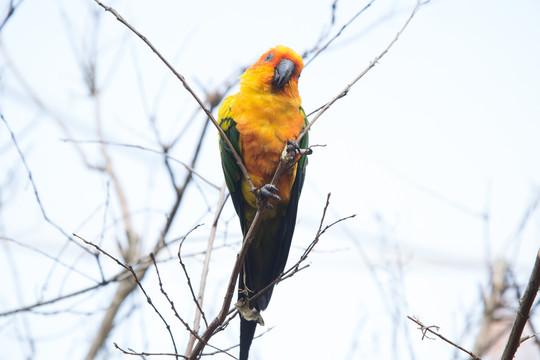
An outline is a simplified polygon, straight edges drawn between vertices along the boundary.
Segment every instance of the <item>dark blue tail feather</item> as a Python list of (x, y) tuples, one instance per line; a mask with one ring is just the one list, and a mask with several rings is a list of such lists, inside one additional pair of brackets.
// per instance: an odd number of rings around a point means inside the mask
[(257, 324), (257, 322), (253, 321), (248, 321), (242, 318), (241, 317), (240, 344), (240, 356), (239, 360), (247, 360), (249, 355), (249, 351), (254, 335)]

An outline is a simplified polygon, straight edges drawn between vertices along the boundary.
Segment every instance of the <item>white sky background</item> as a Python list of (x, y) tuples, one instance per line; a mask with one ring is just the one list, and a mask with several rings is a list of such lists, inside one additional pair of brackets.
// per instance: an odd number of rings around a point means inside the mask
[[(540, 213), (535, 209), (521, 233), (517, 230), (528, 207), (539, 196), (540, 170), (540, 3), (532, 1), (437, 0), (424, 5), (389, 53), (313, 126), (310, 136), (311, 144), (327, 144), (311, 155), (290, 260), (297, 259), (315, 234), (327, 192), (333, 193), (327, 222), (353, 214), (358, 216), (329, 230), (310, 257), (310, 267), (276, 287), (271, 304), (262, 316), (273, 330), (254, 342), (251, 359), (451, 359), (455, 350), (440, 341), (420, 341), (420, 334), (405, 315), (416, 315), (426, 323), (439, 325), (443, 334), (472, 349), (481, 312), (480, 288), (488, 282), (487, 263), (502, 256), (512, 263), (518, 282), (526, 283), (540, 243)], [(27, 161), (47, 215), (68, 233), (74, 232), (118, 255), (116, 241), (123, 236), (116, 199), (112, 195), (107, 208), (107, 177), (86, 168), (52, 116), (35, 106), (15, 75), (11, 62), (44, 104), (65, 121), (74, 140), (97, 140), (93, 103), (84, 84), (79, 64), (98, 49), (98, 73), (106, 140), (159, 149), (147, 118), (154, 117), (161, 136), (169, 142), (191, 121), (191, 126), (171, 155), (188, 163), (204, 119), (182, 85), (138, 38), (92, 1), (25, 0), (0, 34), (0, 110), (14, 132)], [(300, 53), (312, 47), (329, 25), (331, 1), (303, 1), (243, 2), (107, 1), (158, 48), (200, 95), (217, 88), (275, 44), (288, 45)], [(39, 253), (3, 240), (0, 258), (0, 313), (95, 284), (101, 278), (95, 261), (43, 220), (27, 175), (3, 122), (0, 136), (0, 236), (26, 244), (71, 265), (88, 277), (76, 274)], [(0, 317), (0, 359), (76, 359), (84, 356), (112, 293), (112, 285), (90, 296), (83, 296), (15, 316)], [(384, 49), (408, 17), (415, 1), (377, 1), (301, 74), (300, 92), (307, 113), (331, 99)], [(157, 237), (172, 198), (168, 176), (159, 156), (138, 149), (110, 148), (136, 220), (136, 225), (148, 252)], [(137, 351), (172, 352), (168, 332), (137, 291), (122, 309), (117, 330), (111, 334), (105, 358), (126, 358), (112, 347), (112, 342)], [(198, 179), (191, 185), (169, 238), (180, 237), (198, 223), (206, 224), (191, 234), (183, 247), (186, 254), (204, 249), (219, 192)], [(215, 315), (239, 242), (239, 228), (229, 201), (219, 226), (205, 303), (208, 316)], [(189, 322), (194, 311), (181, 269), (175, 259), (159, 265), (165, 286)], [(218, 186), (223, 183), (215, 129), (209, 128), (196, 171)], [(158, 291), (153, 271), (144, 280), (155, 302), (176, 331), (178, 348), (183, 351), (187, 338)], [(332, 35), (368, 2), (341, 0), (338, 4)], [(238, 341), (238, 319), (214, 340), (225, 348)], [(193, 283), (197, 284), (203, 257), (188, 258)], [(99, 145), (82, 144), (93, 164), (99, 163)], [(101, 262), (108, 276), (118, 271), (118, 266), (104, 257)], [(104, 210), (108, 218), (102, 241)], [(92, 13), (99, 15), (97, 33)], [(173, 165), (180, 178), (184, 167)], [(488, 211), (489, 223), (478, 216)]]

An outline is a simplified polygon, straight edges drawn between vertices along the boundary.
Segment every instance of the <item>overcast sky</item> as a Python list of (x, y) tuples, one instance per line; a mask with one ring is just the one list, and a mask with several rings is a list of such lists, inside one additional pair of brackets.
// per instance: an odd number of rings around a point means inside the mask
[[(311, 144), (321, 144), (310, 157), (290, 262), (299, 257), (316, 232), (327, 193), (332, 192), (328, 223), (352, 214), (358, 215), (329, 230), (309, 259), (310, 267), (277, 287), (263, 319), (272, 330), (253, 343), (252, 359), (451, 359), (455, 350), (441, 341), (420, 341), (421, 334), (405, 315), (415, 315), (471, 349), (482, 312), (480, 290), (489, 280), (487, 265), (500, 257), (508, 260), (520, 285), (526, 284), (540, 243), (540, 214), (535, 205), (540, 195), (540, 5), (537, 1), (435, 0), (421, 7), (398, 41), (374, 68), (319, 119), (310, 132)], [(107, 177), (84, 165), (71, 140), (96, 140), (95, 104), (89, 95), (80, 66), (97, 57), (97, 81), (105, 140), (159, 149), (149, 118), (165, 143), (184, 133), (170, 156), (188, 163), (205, 118), (185, 89), (148, 47), (109, 13), (90, 0), (25, 0), (0, 33), (0, 110), (18, 140), (47, 215), (68, 234), (77, 233), (118, 255), (116, 242), (122, 235), (116, 198), (106, 196), (114, 191)], [(106, 1), (158, 48), (203, 99), (206, 91), (222, 90), (271, 46), (286, 45), (303, 54), (322, 37), (328, 39), (369, 2), (337, 0), (334, 26), (330, 26), (332, 1), (129, 1)], [(44, 220), (27, 173), (4, 122), (0, 128), (0, 200), (1, 280), (0, 313), (95, 284), (101, 277), (93, 259)], [(377, 0), (302, 72), (299, 88), (307, 114), (334, 97), (384, 50), (411, 14), (415, 1)], [(28, 314), (0, 318), (0, 358), (72, 359), (83, 358), (113, 291), (110, 287), (92, 296), (75, 298)], [(173, 196), (160, 156), (139, 149), (111, 147), (146, 252), (151, 250)], [(137, 351), (172, 352), (168, 333), (138, 291), (121, 310), (118, 329), (110, 336), (104, 358), (123, 358), (112, 342)], [(220, 191), (197, 177), (187, 193), (170, 238), (182, 236), (200, 222), (205, 224), (186, 241), (186, 253), (204, 250)], [(215, 316), (241, 238), (231, 202), (224, 209), (216, 241), (222, 247), (214, 253), (205, 306)], [(216, 187), (223, 185), (215, 128), (209, 128), (195, 170)], [(191, 322), (193, 308), (178, 262), (168, 260), (161, 268), (170, 292)], [(216, 341), (222, 348), (234, 345), (238, 336), (237, 318)], [(156, 288), (155, 275), (144, 278), (171, 324), (176, 322)], [(93, 165), (100, 163), (99, 144), (80, 144)], [(202, 256), (189, 259), (195, 284), (200, 274)], [(106, 274), (113, 275), (119, 268), (111, 260), (101, 259)], [(180, 324), (174, 324), (182, 351), (187, 340)], [(173, 170), (181, 175), (186, 169), (175, 163)], [(77, 269), (77, 273), (59, 264), (54, 258)], [(58, 315), (57, 311), (68, 308), (71, 313)], [(69, 136), (56, 120), (61, 119)]]

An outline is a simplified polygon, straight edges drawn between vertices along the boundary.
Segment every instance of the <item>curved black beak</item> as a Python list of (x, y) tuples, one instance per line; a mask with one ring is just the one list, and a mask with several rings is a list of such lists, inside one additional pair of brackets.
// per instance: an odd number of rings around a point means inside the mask
[(295, 70), (295, 66), (294, 62), (288, 59), (282, 59), (279, 63), (275, 68), (274, 73), (272, 84), (277, 87), (281, 88), (288, 83), (291, 77)]

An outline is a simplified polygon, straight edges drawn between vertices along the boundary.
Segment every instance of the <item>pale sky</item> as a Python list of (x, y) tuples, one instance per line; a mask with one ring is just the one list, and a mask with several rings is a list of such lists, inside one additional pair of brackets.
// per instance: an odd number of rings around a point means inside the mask
[[(322, 145), (311, 154), (289, 264), (300, 256), (317, 229), (327, 193), (333, 193), (327, 223), (352, 214), (357, 216), (328, 230), (308, 260), (310, 267), (276, 287), (269, 309), (262, 314), (271, 331), (254, 342), (250, 359), (453, 359), (455, 349), (440, 341), (424, 340), (407, 314), (441, 327), (441, 333), (472, 350), (482, 311), (480, 290), (489, 282), (487, 264), (502, 257), (511, 264), (516, 279), (524, 287), (540, 244), (540, 213), (535, 207), (520, 229), (525, 213), (540, 195), (540, 25), (540, 4), (536, 1), (434, 0), (422, 6), (401, 37), (380, 62), (312, 126), (310, 143)], [(96, 108), (85, 87), (80, 67), (97, 49), (100, 108), (106, 140), (159, 149), (149, 118), (166, 143), (183, 131), (183, 138), (170, 155), (188, 163), (205, 118), (180, 83), (141, 40), (91, 0), (25, 0), (0, 33), (0, 109), (23, 150), (46, 214), (68, 234), (76, 233), (118, 255), (116, 241), (123, 236), (117, 203), (106, 176), (86, 167), (54, 117), (61, 118), (74, 140), (96, 140)], [(276, 43), (289, 46), (302, 55), (328, 30), (331, 38), (367, 1), (338, 0), (334, 27), (329, 27), (332, 1), (123, 1), (106, 2), (146, 36), (204, 99), (204, 91), (219, 90)], [(94, 260), (43, 219), (30, 182), (3, 121), (0, 126), (0, 201), (1, 285), (0, 313), (96, 284), (102, 278)], [(0, 359), (83, 359), (113, 292), (112, 285), (92, 295), (82, 296), (16, 316), (0, 317)], [(304, 109), (309, 113), (334, 97), (389, 44), (411, 13), (415, 1), (377, 0), (304, 70), (299, 82)], [(135, 148), (110, 147), (146, 252), (151, 250), (172, 200), (169, 178), (160, 156)], [(125, 358), (112, 344), (147, 352), (171, 352), (170, 337), (140, 292), (135, 292), (123, 308), (102, 358)], [(206, 224), (191, 234), (184, 246), (186, 254), (205, 250), (219, 191), (198, 178), (189, 187), (169, 239), (180, 237), (200, 223)], [(209, 317), (216, 314), (240, 239), (240, 229), (229, 201), (219, 224), (204, 307)], [(181, 269), (175, 259), (160, 265), (165, 287), (189, 322), (193, 319), (193, 304)], [(196, 170), (214, 185), (223, 185), (215, 128), (209, 128)], [(184, 350), (187, 337), (159, 292), (153, 271), (144, 282), (177, 334), (178, 350)], [(238, 342), (238, 318), (214, 341), (224, 349)], [(99, 144), (80, 144), (93, 165), (100, 164)], [(198, 284), (203, 257), (188, 258), (193, 283)], [(107, 277), (119, 271), (115, 263), (103, 257), (102, 265)], [(48, 109), (40, 109), (32, 99), (29, 88)], [(176, 163), (173, 168), (180, 178), (186, 170)], [(33, 251), (5, 239), (13, 239), (40, 251)], [(177, 244), (161, 257), (175, 256)]]

